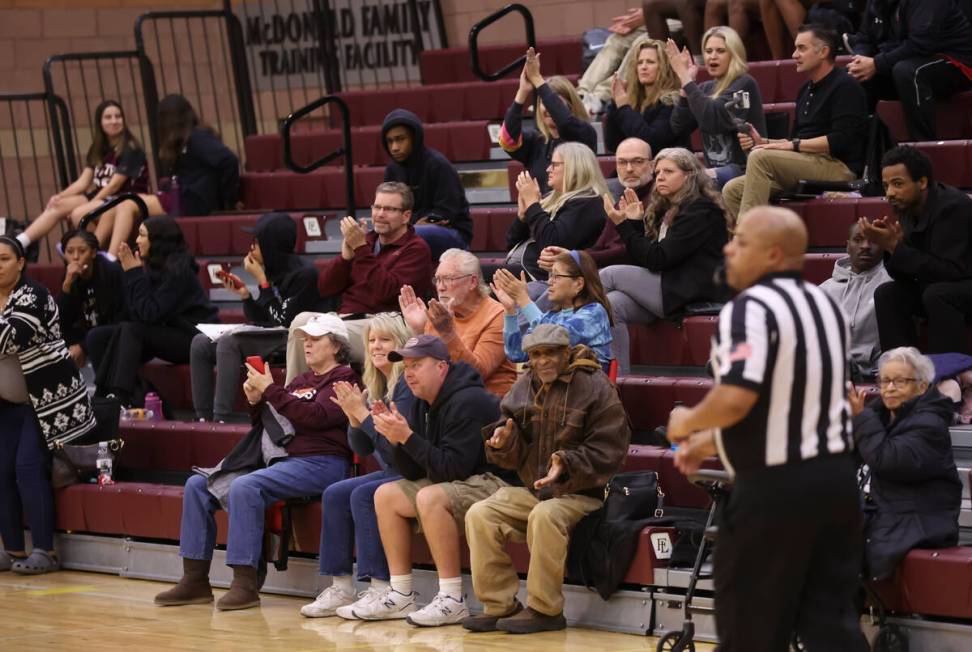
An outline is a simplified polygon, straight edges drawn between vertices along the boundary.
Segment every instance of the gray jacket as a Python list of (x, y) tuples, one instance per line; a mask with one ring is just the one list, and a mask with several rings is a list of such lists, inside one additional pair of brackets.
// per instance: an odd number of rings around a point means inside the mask
[(833, 276), (819, 286), (842, 308), (847, 319), (851, 333), (850, 354), (852, 367), (869, 375), (873, 373), (873, 368), (880, 353), (880, 347), (874, 303), (874, 293), (878, 286), (892, 280), (881, 262), (864, 273), (852, 272), (849, 255), (835, 261)]

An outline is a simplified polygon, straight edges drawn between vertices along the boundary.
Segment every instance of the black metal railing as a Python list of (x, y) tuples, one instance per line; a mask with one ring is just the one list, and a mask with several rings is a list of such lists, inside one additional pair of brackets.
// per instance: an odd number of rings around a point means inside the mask
[(533, 17), (529, 9), (523, 5), (518, 3), (508, 5), (477, 22), (470, 30), (468, 42), (470, 54), (470, 62), (473, 73), (484, 81), (496, 81), (504, 77), (514, 70), (522, 67), (525, 61), (525, 54), (521, 56), (494, 72), (487, 72), (482, 70), (479, 49), (479, 37), (483, 30), (511, 13), (519, 13), (523, 19), (525, 31), (526, 45), (523, 49), (524, 51), (529, 47), (536, 48), (536, 42)]
[[(345, 184), (347, 207), (347, 215), (355, 215), (355, 198), (354, 175), (352, 155), (352, 143), (350, 125), (350, 114), (347, 104), (339, 97), (335, 95), (330, 95), (318, 99), (292, 113), (285, 119), (281, 129), (283, 144), (283, 160), (286, 166), (291, 170), (298, 173), (306, 174), (340, 157), (344, 158)], [(291, 137), (291, 132), (295, 124), (313, 112), (333, 104), (341, 117), (341, 125), (343, 144), (333, 151), (306, 165), (297, 164), (293, 159)]]
[(148, 217), (148, 209), (143, 199), (136, 193), (127, 192), (113, 197), (82, 217), (78, 228), (85, 229), (93, 222), (106, 212), (114, 208), (121, 203), (125, 201), (131, 201), (135, 203), (140, 212), (140, 219), (143, 220)]

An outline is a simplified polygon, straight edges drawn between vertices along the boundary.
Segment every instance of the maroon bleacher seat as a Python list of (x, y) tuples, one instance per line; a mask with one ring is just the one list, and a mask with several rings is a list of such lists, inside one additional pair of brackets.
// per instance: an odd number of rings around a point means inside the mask
[[(966, 139), (972, 137), (972, 92), (962, 92), (951, 97), (936, 100), (936, 132), (938, 137), (943, 140)], [(883, 100), (877, 103), (877, 112), (888, 127), (893, 138), (898, 142), (906, 142), (911, 140), (910, 136), (907, 131), (903, 110), (903, 105), (898, 101)]]
[(661, 425), (665, 425), (675, 401), (675, 377), (642, 376), (623, 376), (618, 378), (618, 386), (623, 404), (630, 420), (633, 429), (643, 431), (649, 431)]
[(916, 549), (909, 552), (893, 579), (875, 584), (876, 591), (886, 606), (895, 612), (920, 614), (928, 616), (968, 619), (972, 618), (972, 547), (953, 547), (938, 550)]
[(969, 159), (972, 154), (969, 141), (965, 140), (945, 141), (915, 143), (915, 146), (931, 159), (936, 180), (955, 186), (965, 188), (972, 187), (972, 177), (969, 173), (970, 167)]

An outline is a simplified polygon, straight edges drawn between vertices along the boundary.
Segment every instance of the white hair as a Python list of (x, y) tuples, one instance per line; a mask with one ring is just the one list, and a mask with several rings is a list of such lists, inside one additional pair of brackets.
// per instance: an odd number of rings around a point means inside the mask
[(464, 274), (474, 275), (477, 279), (478, 291), (482, 297), (488, 296), (490, 291), (484, 280), (479, 259), (476, 255), (468, 251), (457, 248), (449, 248), (440, 255), (439, 264), (448, 260), (454, 260), (459, 270)]
[(909, 365), (914, 371), (918, 382), (923, 382), (927, 384), (931, 384), (935, 377), (935, 369), (934, 364), (930, 358), (924, 355), (916, 347), (899, 347), (887, 351), (882, 354), (878, 361), (878, 370), (882, 369), (885, 364), (889, 362), (900, 362)]

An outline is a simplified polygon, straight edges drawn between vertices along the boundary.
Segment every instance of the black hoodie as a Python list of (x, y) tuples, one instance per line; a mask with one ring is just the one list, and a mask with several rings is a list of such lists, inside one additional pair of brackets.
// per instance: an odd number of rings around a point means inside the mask
[(462, 480), (488, 470), (481, 431), (483, 427), (500, 419), (499, 398), (487, 391), (478, 372), (467, 363), (458, 362), (452, 364), (437, 397), (432, 404), (416, 397), (407, 419), (415, 430), (405, 444), (395, 447), (395, 467), (408, 480), (427, 478), (434, 483)]
[(414, 196), (412, 224), (422, 218), (439, 218), (460, 233), (468, 245), (472, 238), (472, 223), (469, 213), (469, 205), (458, 174), (448, 159), (438, 151), (424, 145), (424, 130), (421, 122), (415, 114), (403, 109), (395, 109), (388, 114), (383, 123), (381, 137), (383, 146), (388, 153), (386, 134), (392, 127), (403, 126), (409, 129), (413, 136), (411, 153), (403, 163), (391, 159), (385, 169), (384, 180), (402, 182), (410, 187)]
[(86, 333), (93, 327), (113, 324), (124, 320), (126, 316), (123, 298), (123, 271), (121, 265), (98, 254), (93, 261), (93, 271), (91, 279), (76, 278), (71, 287), (70, 292), (64, 292), (62, 287), (57, 299), (63, 338), (68, 346), (79, 343), (84, 344)]
[(295, 316), (304, 311), (319, 312), (325, 311), (318, 289), (318, 271), (294, 253), (297, 238), (296, 225), (287, 213), (267, 213), (260, 217), (254, 228), (248, 229), (254, 236), (259, 244), (264, 262), (266, 276), (272, 287), (265, 289), (261, 288), (257, 299), (250, 297), (243, 302), (244, 314), (249, 322), (256, 324), (288, 327)]

